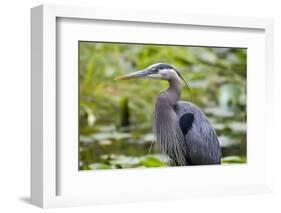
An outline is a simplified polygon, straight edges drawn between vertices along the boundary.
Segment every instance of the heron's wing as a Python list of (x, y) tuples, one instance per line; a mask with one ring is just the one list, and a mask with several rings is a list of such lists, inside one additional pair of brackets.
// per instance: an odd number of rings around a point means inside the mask
[(182, 131), (185, 136), (186, 142), (190, 150), (190, 158), (193, 164), (219, 164), (221, 156), (221, 151), (218, 139), (214, 128), (208, 120), (204, 113), (196, 106), (194, 104), (187, 102), (180, 102), (175, 106), (175, 110), (179, 118), (179, 120)]
[(184, 136), (185, 136), (192, 127), (192, 125), (194, 121), (194, 114), (192, 113), (186, 113), (182, 115), (179, 120), (180, 126), (181, 129)]

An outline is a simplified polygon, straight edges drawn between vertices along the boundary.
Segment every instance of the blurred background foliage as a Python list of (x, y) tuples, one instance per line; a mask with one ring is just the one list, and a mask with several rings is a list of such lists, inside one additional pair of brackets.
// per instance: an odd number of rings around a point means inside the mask
[[(84, 42), (79, 42), (80, 119), (79, 124), (80, 131), (79, 152), (79, 166), (80, 170), (145, 167), (158, 167), (167, 166), (168, 157), (161, 154), (151, 143), (154, 139), (152, 131), (154, 114), (154, 104), (159, 93), (168, 87), (168, 82), (157, 80), (145, 80), (113, 81), (115, 77), (141, 69), (158, 62), (167, 63), (175, 67), (183, 76), (190, 86), (192, 95), (192, 102), (199, 106), (207, 115), (217, 131), (222, 149), (223, 156), (222, 163), (246, 163), (246, 78), (247, 50), (240, 48), (219, 48), (203, 47), (129, 44)], [(187, 89), (183, 87), (181, 100), (191, 100)]]

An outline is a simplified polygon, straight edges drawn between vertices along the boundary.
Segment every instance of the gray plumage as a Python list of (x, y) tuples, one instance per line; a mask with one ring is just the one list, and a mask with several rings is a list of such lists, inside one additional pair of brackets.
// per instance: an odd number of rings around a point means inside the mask
[(183, 114), (188, 113), (192, 113), (194, 116), (194, 121), (191, 128), (185, 136), (185, 140), (187, 144), (190, 149), (190, 153), (189, 153), (191, 161), (191, 165), (214, 164), (220, 164), (221, 158), (221, 151), (219, 142), (214, 128), (205, 115), (198, 107), (193, 104), (188, 102), (181, 101), (176, 104), (175, 109), (176, 114), (180, 118)]
[[(161, 150), (171, 158), (176, 165), (195, 165), (216, 164), (220, 164), (221, 152), (219, 142), (215, 130), (203, 112), (195, 105), (189, 102), (179, 101), (181, 92), (180, 82), (176, 79), (169, 79), (169, 88), (160, 94), (157, 100), (155, 108), (155, 125), (154, 129), (156, 137), (156, 140), (160, 145)], [(180, 118), (187, 113), (193, 114), (194, 119), (190, 128), (184, 136), (180, 126)]]
[(152, 78), (165, 80), (169, 82), (169, 88), (161, 93), (158, 97), (155, 106), (154, 131), (157, 143), (159, 144), (161, 150), (164, 154), (168, 155), (174, 165), (182, 166), (189, 165), (197, 165), (220, 164), (221, 158), (221, 148), (214, 128), (204, 113), (195, 105), (189, 102), (184, 101), (180, 101), (181, 91), (181, 80), (184, 80), (179, 73), (174, 68), (167, 64), (157, 63), (143, 70), (124, 76), (116, 78), (120, 80), (135, 78)]

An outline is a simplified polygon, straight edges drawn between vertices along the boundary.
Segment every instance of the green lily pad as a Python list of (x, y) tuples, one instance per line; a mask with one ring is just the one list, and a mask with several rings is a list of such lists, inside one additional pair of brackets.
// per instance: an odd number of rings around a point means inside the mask
[(146, 156), (141, 159), (140, 162), (143, 166), (148, 167), (160, 167), (164, 165), (162, 161), (158, 158), (156, 156), (148, 155), (150, 156)]
[(247, 162), (246, 157), (234, 156), (230, 156), (222, 158), (221, 162), (224, 164), (233, 164), (240, 163), (238, 164), (242, 163), (246, 163)]
[(89, 165), (90, 169), (94, 170), (99, 169), (112, 169), (112, 166), (102, 163), (94, 163)]

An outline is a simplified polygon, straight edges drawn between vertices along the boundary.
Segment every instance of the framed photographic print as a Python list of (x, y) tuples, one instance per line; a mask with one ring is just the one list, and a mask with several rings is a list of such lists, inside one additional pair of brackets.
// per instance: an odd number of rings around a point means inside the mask
[(213, 195), (246, 194), (269, 192), (271, 176), (270, 167), (270, 132), (273, 131), (271, 118), (264, 113), (265, 108), (272, 109), (272, 97), (269, 91), (272, 86), (273, 71), (272, 64), (272, 20), (249, 18), (205, 16), (199, 16), (184, 14), (172, 14), (168, 17), (160, 12), (131, 11), (111, 10), (106, 12), (99, 8), (90, 8), (43, 5), (31, 9), (32, 19), (32, 126), (31, 199), (34, 204), (43, 207), (69, 206), (121, 202), (136, 202), (146, 200), (162, 200)]

